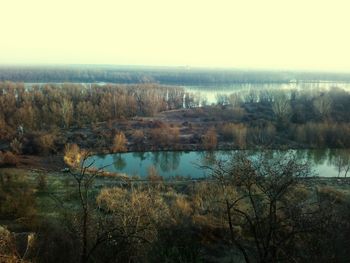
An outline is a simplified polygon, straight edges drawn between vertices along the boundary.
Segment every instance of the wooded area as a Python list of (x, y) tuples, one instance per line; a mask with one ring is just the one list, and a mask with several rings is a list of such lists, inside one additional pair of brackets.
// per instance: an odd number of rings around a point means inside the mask
[[(98, 171), (88, 170), (92, 163), (87, 160), (89, 153), (74, 146), (66, 149), (65, 159), (72, 167), (65, 175), (5, 170), (1, 170), (0, 193), (0, 212), (2, 223), (5, 219), (13, 222), (6, 228), (2, 227), (0, 233), (0, 259), (6, 262), (176, 262), (297, 262), (345, 262), (349, 256), (349, 205), (350, 195), (345, 185), (316, 183), (310, 180), (311, 170), (307, 163), (299, 162), (292, 153), (278, 154), (271, 156), (269, 152), (262, 152), (257, 159), (239, 151), (226, 162), (216, 161), (214, 165), (202, 169), (211, 169), (211, 177), (201, 181), (179, 182), (164, 181), (150, 168), (148, 181), (141, 183), (129, 178), (107, 178)], [(15, 232), (21, 232), (23, 237), (16, 235)]]
[[(226, 94), (218, 93), (216, 103), (209, 104), (203, 94), (187, 91), (184, 87), (144, 82), (157, 80), (161, 83), (178, 83), (176, 70), (169, 73), (149, 74), (150, 79), (135, 80), (133, 74), (122, 75), (139, 84), (88, 84), (66, 83), (26, 85), (22, 82), (0, 81), (0, 262), (259, 262), (346, 262), (350, 256), (349, 227), (350, 194), (347, 176), (350, 164), (347, 152), (333, 157), (332, 161), (338, 170), (338, 178), (324, 180), (312, 178), (313, 172), (310, 164), (299, 160), (293, 152), (273, 152), (266, 149), (334, 148), (350, 148), (350, 93), (342, 88), (297, 90), (255, 89), (241, 90)], [(226, 161), (209, 158), (201, 168), (209, 172), (209, 178), (195, 179), (178, 176), (174, 179), (163, 179), (154, 165), (147, 168), (147, 177), (142, 179), (137, 175), (111, 173), (94, 167), (93, 153), (119, 153), (131, 151), (188, 150), (206, 150), (210, 153), (219, 149), (260, 149), (259, 156), (250, 156), (247, 151), (235, 151)], [(226, 75), (222, 72), (206, 76), (204, 70), (195, 81), (190, 73), (181, 77), (184, 83), (221, 80), (233, 82), (238, 77), (244, 82), (261, 76), (252, 74), (246, 79), (240, 75)], [(51, 75), (54, 71), (37, 71), (33, 74), (28, 72), (28, 79), (40, 78), (60, 81), (62, 77), (72, 80), (67, 72), (57, 71), (57, 79)], [(99, 81), (98, 72), (85, 70), (80, 77), (74, 71), (74, 77), (87, 82), (93, 76)], [(0, 71), (0, 76), (18, 76), (22, 81), (27, 79), (21, 75), (26, 71)], [(265, 75), (266, 81), (275, 75)], [(274, 78), (276, 82), (289, 79)]]

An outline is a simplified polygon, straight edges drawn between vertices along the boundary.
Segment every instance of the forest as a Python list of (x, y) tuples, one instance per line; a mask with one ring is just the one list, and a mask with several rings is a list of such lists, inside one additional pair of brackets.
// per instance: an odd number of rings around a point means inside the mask
[[(216, 71), (179, 69), (93, 67), (3, 67), (0, 73), (0, 262), (260, 262), (347, 262), (350, 257), (350, 181), (347, 177), (350, 166), (349, 155), (338, 159), (343, 176), (335, 178), (322, 178), (317, 176), (308, 162), (298, 159), (293, 149), (350, 149), (350, 92), (340, 87), (284, 90), (270, 89), (233, 90), (228, 94), (217, 93), (216, 102), (209, 104), (204, 94), (188, 91), (182, 84), (259, 83), (288, 83), (292, 81), (326, 81), (339, 82), (350, 81), (350, 75), (333, 73)], [(96, 168), (91, 157), (98, 154), (157, 151), (200, 151), (211, 152), (219, 150), (235, 150), (228, 160), (212, 159), (199, 167), (211, 174), (204, 178), (162, 178), (154, 165), (148, 168), (146, 178), (126, 174), (105, 172), (104, 167)], [(246, 149), (259, 150), (259, 154), (252, 157)]]
[[(21, 154), (45, 155), (49, 153), (63, 153), (65, 143), (73, 143), (96, 152), (117, 152), (116, 148), (121, 147), (126, 151), (165, 150), (185, 150), (246, 149), (260, 147), (275, 149), (282, 148), (348, 148), (350, 144), (349, 129), (350, 93), (339, 88), (334, 88), (328, 91), (315, 89), (302, 91), (256, 90), (238, 91), (228, 95), (219, 94), (215, 105), (205, 105), (205, 99), (196, 93), (190, 93), (182, 87), (165, 86), (157, 84), (136, 84), (128, 85), (112, 84), (87, 86), (79, 84), (48, 84), (40, 86), (25, 87), (23, 83), (1, 82), (0, 87), (0, 150)], [(113, 145), (116, 140), (118, 145)]]

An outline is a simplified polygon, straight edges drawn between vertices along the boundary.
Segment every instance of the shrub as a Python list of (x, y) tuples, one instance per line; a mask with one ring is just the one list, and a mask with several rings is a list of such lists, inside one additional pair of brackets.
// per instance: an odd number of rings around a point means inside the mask
[(42, 191), (45, 190), (46, 190), (47, 186), (47, 175), (43, 173), (40, 173), (36, 179), (37, 181), (37, 188)]
[(134, 140), (134, 141), (138, 143), (143, 141), (144, 137), (144, 134), (142, 130), (135, 130), (132, 135)]
[(166, 147), (170, 146), (175, 145), (178, 143), (179, 139), (179, 129), (176, 127), (172, 128), (168, 126), (166, 126), (162, 128), (156, 128), (152, 129), (150, 133), (150, 137), (152, 141), (154, 144), (162, 147)]
[(13, 152), (13, 153), (17, 154), (21, 154), (22, 152), (23, 145), (22, 144), (16, 137), (10, 144), (11, 149)]
[(5, 166), (17, 166), (18, 162), (18, 159), (16, 155), (15, 156), (12, 152), (6, 151), (8, 152), (2, 153), (0, 151), (0, 165)]
[(45, 134), (38, 135), (36, 139), (35, 139), (39, 152), (39, 154), (47, 155), (47, 154), (56, 152), (55, 139), (55, 134), (49, 133)]
[(246, 144), (247, 127), (243, 124), (239, 124), (229, 123), (230, 124), (225, 124), (222, 129), (222, 133), (225, 140), (229, 141), (233, 141), (235, 145), (236, 146), (240, 148), (245, 148)]
[(64, 155), (64, 160), (67, 165), (72, 166), (77, 166), (80, 164), (82, 156), (82, 153), (78, 145), (76, 144), (68, 144), (65, 146)]
[(216, 148), (217, 144), (217, 134), (214, 128), (211, 128), (202, 138), (202, 144), (204, 149), (209, 150), (214, 150)]
[(256, 127), (252, 127), (248, 129), (248, 138), (247, 140), (250, 144), (255, 145), (261, 145), (268, 146), (272, 144), (274, 142), (276, 133), (276, 129), (274, 125), (270, 123), (268, 123), (265, 125)]
[(113, 140), (113, 145), (111, 149), (112, 152), (114, 153), (123, 152), (127, 151), (127, 146), (126, 148), (127, 140), (123, 132), (120, 132), (116, 134)]
[(331, 122), (332, 123), (326, 122), (320, 123), (307, 123), (303, 125), (298, 125), (296, 128), (296, 132), (294, 136), (295, 140), (301, 143), (305, 143), (311, 146), (316, 147), (325, 147), (323, 146), (332, 147), (337, 147), (341, 148), (350, 146), (350, 138), (348, 135), (350, 131), (350, 127), (349, 124), (339, 124)]

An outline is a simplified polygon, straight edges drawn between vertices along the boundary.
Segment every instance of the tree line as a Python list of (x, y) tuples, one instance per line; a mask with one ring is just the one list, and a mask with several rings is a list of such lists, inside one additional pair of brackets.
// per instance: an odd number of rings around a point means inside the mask
[(80, 127), (88, 124), (118, 119), (127, 119), (136, 116), (152, 116), (158, 112), (182, 107), (183, 103), (182, 99), (185, 92), (182, 88), (161, 86), (154, 84), (144, 84), (128, 86), (124, 85), (106, 85), (102, 86), (92, 85), (87, 87), (79, 84), (65, 84), (61, 85), (47, 84), (43, 86), (33, 86), (27, 89), (22, 83), (2, 82), (0, 85), (0, 123), (1, 131), (0, 138), (5, 138), (15, 131), (49, 130), (55, 128), (68, 128), (74, 126)]
[(233, 144), (237, 148), (250, 148), (257, 145), (274, 147), (319, 148), (345, 148), (350, 147), (350, 117), (348, 113), (350, 109), (350, 93), (340, 88), (332, 88), (328, 90), (315, 89), (295, 90), (286, 90), (266, 89), (262, 90), (254, 89), (243, 91), (238, 91), (231, 94), (217, 94), (217, 107), (204, 107), (196, 109), (193, 115), (203, 116), (204, 121), (211, 122), (217, 120), (213, 125), (214, 132), (209, 130), (206, 135), (212, 138), (217, 137), (209, 146), (206, 142), (206, 149), (215, 149), (220, 142)]
[(29, 82), (78, 82), (93, 83), (97, 82), (120, 83), (127, 83), (131, 84), (140, 83), (155, 83), (181, 85), (210, 85), (240, 83), (288, 83), (292, 81), (309, 82), (327, 81), (338, 82), (350, 82), (350, 75), (345, 73), (310, 72), (292, 71), (269, 71), (265, 70), (255, 71), (224, 69), (171, 68), (147, 67), (95, 66), (55, 66), (0, 66), (0, 81)]

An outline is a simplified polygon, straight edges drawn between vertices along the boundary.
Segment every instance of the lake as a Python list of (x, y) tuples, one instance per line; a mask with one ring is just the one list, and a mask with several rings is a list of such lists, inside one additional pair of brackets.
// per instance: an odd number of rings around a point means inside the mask
[[(160, 175), (166, 178), (177, 176), (195, 178), (202, 178), (210, 175), (209, 171), (198, 167), (204, 165), (211, 165), (217, 159), (226, 160), (236, 151), (217, 151), (213, 152), (201, 151), (182, 152), (180, 151), (163, 151), (161, 152), (135, 152), (91, 156), (87, 163), (94, 161), (93, 167), (98, 168), (108, 165), (104, 170), (111, 172), (125, 173), (130, 176), (135, 176), (146, 177), (148, 172), (149, 167), (154, 166)], [(350, 163), (350, 150), (337, 149), (327, 150), (293, 150), (299, 160), (309, 162), (315, 175), (323, 177), (336, 177), (339, 175), (344, 178), (345, 173), (345, 169)], [(274, 154), (286, 153), (282, 151), (270, 150), (271, 156)], [(256, 151), (246, 151), (249, 155), (253, 156), (259, 153)], [(339, 167), (342, 167), (339, 174)]]

